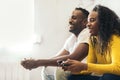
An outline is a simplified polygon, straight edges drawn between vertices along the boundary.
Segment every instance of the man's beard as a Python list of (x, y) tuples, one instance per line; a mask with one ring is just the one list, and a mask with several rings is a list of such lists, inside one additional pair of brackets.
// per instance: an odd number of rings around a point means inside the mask
[(80, 32), (80, 30), (78, 29), (73, 29), (75, 30), (70, 30), (68, 31), (76, 35), (77, 36)]

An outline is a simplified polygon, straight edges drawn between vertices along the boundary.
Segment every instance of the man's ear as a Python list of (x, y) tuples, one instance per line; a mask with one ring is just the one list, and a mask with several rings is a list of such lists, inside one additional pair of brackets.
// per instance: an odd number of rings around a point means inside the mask
[(82, 23), (84, 27), (85, 27), (87, 23), (87, 19), (83, 19)]

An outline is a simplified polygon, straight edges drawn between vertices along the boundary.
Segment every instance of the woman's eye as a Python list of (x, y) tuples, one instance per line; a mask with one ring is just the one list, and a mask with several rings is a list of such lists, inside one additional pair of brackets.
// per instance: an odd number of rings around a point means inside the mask
[(91, 18), (90, 21), (90, 22), (94, 22), (95, 20), (95, 18)]

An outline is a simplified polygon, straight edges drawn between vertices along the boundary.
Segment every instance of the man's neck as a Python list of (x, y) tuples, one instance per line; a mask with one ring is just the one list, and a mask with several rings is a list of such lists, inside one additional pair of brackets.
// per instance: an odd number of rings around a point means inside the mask
[(78, 36), (81, 32), (83, 29), (78, 32), (76, 33), (73, 33), (77, 38)]

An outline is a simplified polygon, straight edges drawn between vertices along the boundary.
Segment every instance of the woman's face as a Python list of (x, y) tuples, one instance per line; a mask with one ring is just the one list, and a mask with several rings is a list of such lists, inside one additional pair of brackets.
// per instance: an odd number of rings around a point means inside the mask
[(98, 34), (98, 30), (99, 32), (98, 27), (98, 13), (94, 11), (93, 11), (89, 14), (88, 19), (87, 27), (89, 28), (89, 30), (91, 35), (93, 36), (97, 36)]

